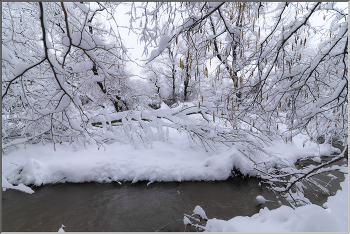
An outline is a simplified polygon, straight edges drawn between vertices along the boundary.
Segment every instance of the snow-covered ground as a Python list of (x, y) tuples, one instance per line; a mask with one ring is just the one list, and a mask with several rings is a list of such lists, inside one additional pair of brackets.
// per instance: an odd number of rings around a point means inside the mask
[[(56, 144), (56, 151), (53, 150), (53, 145), (48, 143), (44, 146), (40, 143), (33, 145), (20, 146), (20, 149), (2, 157), (3, 188), (11, 188), (20, 189), (29, 184), (39, 185), (61, 182), (84, 182), (89, 181), (104, 182), (119, 181), (117, 182), (130, 181), (135, 182), (143, 180), (152, 182), (157, 181), (224, 180), (228, 178), (234, 165), (245, 174), (250, 175), (256, 174), (253, 163), (247, 158), (238, 152), (236, 148), (221, 148), (217, 154), (210, 155), (201, 148), (190, 144), (186, 133), (180, 133), (175, 130), (170, 130), (168, 142), (154, 141), (151, 148), (137, 147), (127, 144), (114, 143), (98, 149), (96, 145), (86, 145), (86, 147), (76, 148), (66, 143)], [(328, 155), (332, 152), (341, 152), (329, 145), (318, 145), (314, 143), (308, 143), (303, 148), (303, 141), (307, 138), (301, 135), (293, 138), (293, 142), (275, 142), (275, 146), (268, 148), (275, 156), (271, 159), (264, 155), (255, 155), (255, 161), (260, 162), (269, 162), (283, 159), (293, 163), (299, 158), (310, 156)], [(16, 188), (11, 184), (22, 184)], [(24, 188), (24, 192), (32, 191)]]

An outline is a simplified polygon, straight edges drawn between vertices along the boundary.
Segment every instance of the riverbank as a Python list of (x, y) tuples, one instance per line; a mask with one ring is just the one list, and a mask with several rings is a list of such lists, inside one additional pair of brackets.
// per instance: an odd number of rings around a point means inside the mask
[(89, 182), (107, 183), (114, 181), (121, 183), (125, 181), (130, 181), (134, 183), (138, 181), (147, 181), (151, 183), (157, 181), (167, 182), (174, 181), (203, 181), (226, 180), (231, 174), (231, 169), (236, 168), (245, 176), (257, 176), (255, 166), (251, 159), (267, 168), (274, 167), (277, 163), (282, 161), (292, 166), (300, 158), (310, 157), (317, 162), (322, 155), (330, 155), (334, 153), (340, 153), (339, 149), (333, 147), (329, 144), (308, 143), (303, 146), (306, 136), (300, 135), (294, 137), (292, 142), (287, 143), (277, 140), (273, 142), (274, 144), (266, 148), (273, 156), (263, 154), (249, 155), (250, 159), (243, 154), (234, 146), (230, 148), (226, 147), (218, 148), (216, 153), (209, 154), (199, 147), (188, 142), (188, 138), (186, 134), (172, 130), (168, 133), (170, 140), (165, 142), (159, 141), (154, 141), (151, 149), (143, 146), (134, 147), (130, 145), (117, 143), (107, 144), (99, 149), (95, 144), (77, 148), (67, 143), (57, 144), (54, 152), (52, 144), (40, 144), (22, 146), (17, 150), (2, 157), (3, 188), (14, 188), (13, 185), (23, 184), (16, 188), (28, 193), (29, 189), (20, 189), (25, 185), (32, 185), (39, 186), (47, 184), (70, 182), (76, 183)]
[[(199, 147), (189, 144), (187, 136), (176, 131), (169, 131), (169, 141), (154, 141), (151, 148), (139, 147), (118, 143), (106, 144), (104, 148), (97, 149), (96, 145), (86, 145), (86, 147), (76, 147), (64, 143), (56, 145), (56, 151), (53, 151), (53, 144), (48, 144), (44, 146), (42, 144), (28, 145), (2, 157), (2, 189), (16, 189), (30, 194), (22, 194), (16, 191), (3, 193), (11, 199), (15, 196), (20, 196), (19, 201), (28, 200), (27, 204), (35, 203), (31, 196), (43, 196), (48, 198), (48, 202), (52, 202), (51, 196), (47, 196), (42, 191), (51, 185), (64, 187), (56, 191), (52, 190), (58, 195), (65, 191), (65, 186), (74, 189), (84, 186), (84, 182), (108, 183), (113, 189), (96, 197), (96, 205), (89, 210), (102, 207), (100, 215), (108, 209), (100, 205), (99, 201), (103, 202), (103, 196), (107, 196), (107, 204), (115, 196), (117, 187), (144, 186), (139, 196), (145, 196), (145, 191), (151, 190), (158, 186), (158, 182), (172, 182), (177, 181), (184, 186), (187, 182), (182, 181), (220, 181), (229, 179), (234, 167), (241, 175), (254, 177), (258, 174), (251, 159), (268, 169), (274, 167), (277, 163), (282, 161), (292, 167), (300, 159), (307, 158), (318, 163), (324, 154), (331, 158), (333, 154), (341, 153), (339, 149), (327, 144), (307, 143), (303, 146), (306, 136), (300, 135), (294, 137), (292, 142), (285, 143), (276, 139), (271, 146), (265, 148), (271, 155), (260, 154), (249, 155), (250, 159), (241, 153), (239, 145), (218, 148), (216, 153), (209, 154)], [(210, 219), (207, 223), (207, 231), (225, 230), (230, 231), (290, 231), (317, 230), (309, 227), (318, 227), (313, 218), (307, 218), (308, 216), (325, 219), (331, 215), (333, 220), (337, 218), (337, 209), (342, 209), (339, 214), (343, 215), (347, 207), (334, 208), (331, 201), (328, 209), (333, 210), (328, 216), (325, 209), (315, 205), (302, 207), (292, 210), (286, 206), (279, 207), (271, 203), (272, 207), (254, 210), (254, 213), (238, 214), (222, 217), (213, 211), (220, 211), (219, 198), (212, 197), (206, 200), (208, 205), (213, 204), (212, 211), (207, 214)], [(85, 205), (79, 206), (82, 196), (77, 196), (71, 205), (67, 206), (61, 213), (55, 215), (63, 219), (50, 219), (51, 231), (58, 230), (62, 223), (66, 226), (65, 230), (84, 230), (85, 226), (97, 225), (93, 222), (88, 224), (86, 219), (78, 218), (79, 222), (70, 223), (63, 218), (72, 219), (69, 215), (81, 210)], [(170, 201), (172, 205), (182, 204), (187, 211), (179, 210), (175, 216), (170, 215), (165, 219), (151, 224), (147, 230), (153, 231), (169, 222), (176, 221), (179, 226), (172, 230), (182, 231), (184, 227), (182, 221), (184, 212), (190, 213), (196, 205), (201, 205), (205, 209), (209, 209), (204, 205), (192, 202), (189, 208), (185, 205), (182, 197), (177, 194), (175, 187), (165, 200)], [(255, 201), (256, 195), (261, 195), (270, 200), (275, 199), (275, 195), (268, 197), (259, 190), (264, 188), (256, 183), (253, 187), (259, 191), (246, 202), (238, 202), (240, 206), (249, 208)], [(229, 193), (225, 193), (232, 201), (248, 197), (245, 195), (231, 195), (241, 190), (231, 185), (226, 187), (234, 190)], [(129, 204), (134, 204), (138, 197), (130, 201), (131, 194), (137, 195), (134, 191), (125, 197), (125, 209), (134, 209)], [(331, 230), (345, 230), (344, 221), (340, 226), (333, 221), (329, 227), (342, 226)], [(192, 200), (198, 202), (198, 196), (209, 193), (200, 193), (200, 189), (196, 189)], [(348, 196), (347, 187), (343, 186), (343, 191), (337, 192), (343, 196), (341, 202)], [(10, 212), (7, 217), (16, 217), (12, 205), (8, 203)], [(145, 215), (141, 217), (152, 217), (153, 221), (159, 214), (157, 210), (150, 215)], [(59, 201), (44, 206), (48, 207), (62, 203), (61, 196), (57, 196)], [(303, 223), (304, 218), (310, 222), (298, 229), (296, 224)], [(282, 219), (284, 213), (289, 214), (292, 218)], [(23, 230), (32, 229), (31, 222)], [(90, 197), (86, 197), (87, 204), (91, 204)], [(248, 229), (254, 225), (262, 229)], [(150, 207), (163, 207), (165, 203)], [(69, 185), (64, 182), (82, 183)], [(183, 196), (189, 196), (186, 188)], [(341, 199), (329, 197), (329, 201)], [(120, 215), (125, 217), (125, 212), (121, 211)], [(132, 218), (134, 210), (129, 210)], [(33, 220), (38, 225), (42, 221)], [(78, 208), (71, 210), (76, 203)], [(36, 216), (38, 220), (44, 219), (40, 216)], [(110, 218), (110, 224), (116, 221)], [(83, 226), (73, 227), (79, 223)], [(19, 226), (16, 221), (13, 227)], [(233, 205), (230, 209), (238, 209)], [(21, 204), (17, 209), (23, 209)], [(70, 194), (78, 194), (76, 191)], [(44, 201), (40, 198), (40, 204)]]
[[(22, 184), (17, 189), (27, 192), (31, 190), (23, 189), (23, 185), (33, 185), (38, 186), (46, 184), (70, 182), (76, 183), (85, 182), (97, 182), (101, 183), (130, 181), (134, 182), (146, 180), (150, 182), (161, 181), (165, 182), (174, 181), (197, 181), (226, 180), (231, 174), (232, 167), (237, 169), (245, 176), (257, 176), (254, 163), (244, 155), (234, 146), (230, 148), (226, 147), (218, 148), (216, 153), (210, 155), (198, 146), (189, 144), (187, 135), (173, 130), (169, 134), (170, 140), (165, 142), (157, 141), (153, 142), (152, 148), (138, 147), (120, 143), (106, 144), (104, 148), (98, 149), (96, 145), (88, 145), (78, 148), (67, 143), (57, 144), (54, 152), (52, 143), (45, 145), (40, 144), (22, 146), (16, 151), (2, 157), (3, 188), (15, 188), (5, 182), (15, 185)], [(274, 145), (265, 148), (272, 153), (272, 157), (264, 154), (250, 155), (251, 159), (258, 163), (264, 163), (266, 168), (273, 167), (277, 162), (282, 161), (292, 165), (300, 158), (312, 157), (316, 162), (321, 155), (330, 155), (334, 153), (340, 153), (339, 149), (333, 147), (329, 144), (308, 143), (303, 146), (306, 136), (300, 135), (293, 138), (293, 142), (273, 141)]]

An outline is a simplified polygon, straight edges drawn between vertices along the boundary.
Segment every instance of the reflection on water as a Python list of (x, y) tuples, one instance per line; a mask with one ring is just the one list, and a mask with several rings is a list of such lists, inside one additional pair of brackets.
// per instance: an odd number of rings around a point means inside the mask
[[(267, 189), (258, 186), (259, 180), (255, 178), (235, 178), (226, 181), (214, 182), (185, 182), (153, 183), (147, 186), (147, 182), (140, 182), (133, 184), (126, 182), (121, 185), (117, 183), (102, 184), (92, 183), (48, 185), (36, 188), (34, 194), (27, 194), (14, 190), (7, 190), (2, 193), (3, 198), (2, 205), (2, 231), (58, 231), (62, 223), (66, 226), (64, 231), (79, 231), (83, 232), (94, 231), (106, 232), (111, 231), (142, 231), (152, 232), (169, 223), (173, 222), (158, 231), (184, 231), (183, 214), (191, 214), (196, 205), (200, 205), (206, 212), (208, 218), (229, 219), (236, 216), (250, 216), (258, 212), (259, 208), (255, 199), (257, 195), (261, 195), (270, 200), (277, 201), (275, 195)], [(334, 179), (331, 183), (333, 193), (340, 188), (339, 183), (345, 179), (341, 172), (338, 179)], [(317, 193), (311, 201), (317, 204), (323, 204), (328, 196)], [(275, 203), (265, 203), (270, 210), (278, 207)]]

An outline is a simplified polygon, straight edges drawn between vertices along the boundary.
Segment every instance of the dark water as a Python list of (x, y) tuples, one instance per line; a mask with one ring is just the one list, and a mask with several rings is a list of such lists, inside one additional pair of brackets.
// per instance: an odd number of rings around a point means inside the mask
[[(277, 201), (276, 196), (266, 188), (258, 186), (259, 180), (255, 178), (245, 178), (235, 177), (229, 180), (217, 182), (189, 182), (153, 183), (147, 186), (147, 182), (140, 182), (133, 184), (126, 182), (121, 185), (117, 183), (101, 184), (93, 183), (45, 185), (34, 189), (35, 194), (28, 194), (13, 190), (7, 190), (2, 193), (2, 231), (58, 231), (62, 223), (66, 226), (64, 231), (78, 231), (82, 232), (95, 231), (105, 232), (110, 231), (142, 231), (153, 232), (165, 225), (171, 223), (158, 231), (184, 231), (183, 214), (191, 214), (196, 205), (200, 205), (205, 211), (208, 218), (229, 219), (236, 216), (251, 216), (260, 210), (255, 199), (257, 195), (261, 195), (270, 200)], [(322, 205), (326, 200), (328, 196), (316, 191), (316, 196), (310, 191), (310, 199), (313, 203)], [(343, 174), (337, 173), (338, 179), (333, 179), (328, 187), (333, 194), (340, 188), (339, 183), (344, 180)], [(273, 203), (266, 203), (266, 207), (273, 209), (279, 206)], [(330, 177), (322, 178), (329, 183)]]
[[(339, 138), (335, 138), (330, 142), (327, 143), (331, 143), (333, 147), (340, 149), (342, 152), (344, 148), (345, 147), (342, 142)], [(321, 136), (317, 138), (317, 142), (320, 144), (324, 144), (325, 142), (325, 137), (323, 136)]]

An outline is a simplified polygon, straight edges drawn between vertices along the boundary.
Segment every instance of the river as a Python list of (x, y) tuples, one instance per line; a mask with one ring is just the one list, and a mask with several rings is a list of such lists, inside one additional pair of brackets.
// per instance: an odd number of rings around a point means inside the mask
[[(35, 194), (29, 194), (9, 189), (2, 193), (2, 231), (15, 231), (20, 232), (29, 231), (33, 232), (42, 231), (58, 231), (62, 223), (66, 226), (63, 230), (84, 232), (95, 231), (103, 232), (112, 231), (134, 231), (153, 232), (157, 230), (162, 231), (184, 231), (183, 214), (191, 214), (196, 205), (200, 205), (205, 211), (208, 218), (229, 219), (238, 216), (250, 216), (258, 212), (261, 207), (257, 207), (256, 195), (263, 195), (267, 200), (277, 201), (276, 196), (266, 188), (259, 186), (259, 179), (246, 177), (234, 177), (225, 181), (205, 182), (180, 182), (154, 183), (147, 185), (147, 182), (140, 182), (133, 184), (129, 182), (100, 184), (96, 183), (84, 183), (76, 184), (70, 183), (33, 187)], [(340, 184), (344, 179), (344, 175), (339, 172), (331, 172), (338, 177), (335, 179), (326, 175), (320, 175), (329, 185), (327, 186), (332, 196), (340, 188)], [(322, 191), (308, 191), (308, 197), (312, 203), (322, 205), (327, 199), (328, 195), (321, 192)], [(276, 203), (268, 202), (265, 207), (272, 209), (279, 207)]]

